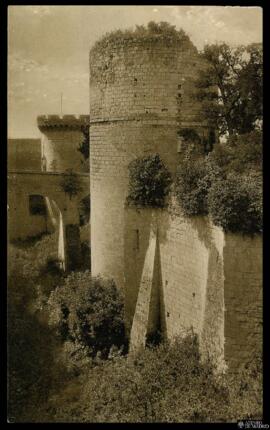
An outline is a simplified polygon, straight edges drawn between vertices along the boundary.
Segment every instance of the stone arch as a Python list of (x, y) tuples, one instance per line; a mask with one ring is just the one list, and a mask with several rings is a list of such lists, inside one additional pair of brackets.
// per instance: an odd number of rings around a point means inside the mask
[(41, 228), (51, 232), (57, 230), (58, 234), (58, 255), (64, 270), (75, 269), (80, 265), (81, 251), (78, 204), (83, 197), (88, 195), (89, 191), (89, 178), (87, 174), (81, 175), (82, 187), (82, 192), (76, 196), (71, 198), (60, 187), (61, 174), (56, 173), (34, 172), (21, 172), (11, 171), (8, 176), (9, 234), (9, 239), (23, 238), (29, 236), (34, 236), (33, 231), (34, 224), (31, 222), (31, 218), (35, 219), (37, 216), (29, 214), (29, 195), (39, 195), (39, 200), (46, 200), (47, 227), (45, 221)]
[(59, 267), (65, 271), (67, 268), (66, 241), (64, 224), (63, 219), (63, 214), (60, 208), (58, 203), (47, 195), (43, 194), (29, 194), (28, 198), (29, 204), (29, 210), (30, 214), (44, 216), (46, 221), (46, 230), (44, 233), (57, 233), (57, 251)]

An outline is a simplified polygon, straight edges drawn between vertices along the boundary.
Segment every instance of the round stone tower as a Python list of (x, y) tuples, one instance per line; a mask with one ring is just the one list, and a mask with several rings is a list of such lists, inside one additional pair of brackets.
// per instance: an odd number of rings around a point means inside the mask
[(62, 172), (68, 169), (72, 169), (77, 172), (85, 171), (84, 157), (78, 149), (85, 138), (85, 132), (89, 126), (89, 115), (82, 115), (78, 117), (71, 115), (57, 116), (59, 115), (42, 115), (37, 118), (38, 129), (42, 132), (41, 149), (41, 154), (42, 170), (50, 172)]
[(191, 128), (201, 135), (207, 133), (207, 124), (203, 123), (200, 103), (194, 99), (195, 83), (199, 70), (205, 66), (196, 49), (187, 36), (180, 31), (176, 35), (166, 34), (143, 34), (135, 33), (118, 32), (97, 42), (90, 52), (90, 135), (91, 147), (90, 160), (91, 194), (91, 238), (92, 272), (94, 276), (100, 274), (105, 277), (112, 277), (120, 287), (124, 286), (124, 211), (128, 188), (128, 163), (135, 158), (149, 154), (158, 153), (173, 175), (181, 154), (181, 144), (178, 133), (184, 128)]

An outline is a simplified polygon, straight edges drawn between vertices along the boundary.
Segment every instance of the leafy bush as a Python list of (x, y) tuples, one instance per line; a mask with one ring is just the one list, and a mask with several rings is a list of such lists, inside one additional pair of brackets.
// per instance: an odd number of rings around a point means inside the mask
[(65, 173), (64, 173), (60, 182), (60, 186), (63, 191), (67, 194), (69, 195), (70, 199), (74, 196), (78, 194), (82, 189), (79, 176), (78, 174), (72, 171), (72, 169), (67, 169)]
[(205, 157), (196, 155), (191, 148), (187, 149), (177, 171), (175, 186), (176, 197), (184, 212), (188, 216), (209, 214), (215, 224), (221, 227), (227, 232), (250, 234), (262, 232), (262, 177), (261, 172), (262, 150), (261, 134), (258, 130), (244, 135), (230, 137), (226, 144), (218, 144), (214, 146), (214, 150)]
[(82, 273), (77, 272), (69, 275), (65, 280), (64, 284), (55, 289), (51, 294), (49, 299), (50, 319), (50, 324), (56, 326), (58, 332), (64, 341), (68, 341), (74, 344), (80, 349), (84, 349), (86, 355), (94, 358), (99, 351), (104, 359), (108, 355), (110, 348), (114, 345), (120, 348), (124, 343), (123, 300), (114, 282), (97, 278), (91, 278), (90, 272), (87, 271)]
[(207, 202), (207, 196), (211, 183), (210, 178), (207, 174), (207, 166), (204, 158), (195, 158), (187, 156), (178, 167), (176, 176), (175, 189), (177, 199), (183, 210), (186, 215), (205, 215), (208, 213)]
[[(8, 417), (10, 422), (27, 422), (33, 411), (39, 407), (40, 403), (47, 401), (49, 388), (53, 382), (56, 388), (59, 380), (63, 380), (62, 366), (58, 367), (54, 362), (53, 350), (57, 343), (51, 329), (40, 320), (36, 310), (36, 302), (39, 298), (39, 287), (53, 289), (52, 285), (55, 280), (52, 273), (45, 275), (42, 270), (55, 246), (54, 236), (44, 236), (40, 242), (29, 243), (29, 241), (20, 241), (17, 246), (9, 245), (8, 250), (8, 330)], [(59, 277), (56, 278), (59, 286)]]
[(8, 259), (13, 263), (9, 265), (9, 273), (14, 272), (19, 276), (31, 279), (39, 277), (41, 268), (47, 265), (47, 262), (49, 258), (57, 259), (58, 240), (57, 233), (41, 235), (39, 239), (35, 238), (31, 238), (24, 240), (17, 240), (8, 247), (9, 252), (8, 255)]
[[(59, 393), (54, 403), (47, 407), (47, 421), (84, 422), (185, 422), (231, 422), (241, 419), (262, 419), (262, 385), (261, 370), (255, 368), (243, 370), (239, 375), (223, 375), (219, 377), (215, 376), (213, 367), (210, 362), (201, 363), (197, 338), (191, 332), (183, 339), (178, 339), (173, 343), (165, 343), (155, 348), (142, 350), (140, 354), (134, 359), (118, 356), (105, 361), (100, 361), (98, 365), (91, 368), (79, 377), (76, 383), (80, 393), (72, 401), (69, 392), (63, 403), (63, 392)], [(77, 389), (75, 383), (72, 388), (73, 392)]]
[[(24, 268), (27, 258), (35, 269), (35, 274), (40, 272), (40, 261), (33, 259), (33, 248), (17, 250), (11, 246), (9, 260), (10, 264), (8, 329), (9, 334), (9, 419), (13, 422), (162, 422), (235, 421), (241, 419), (262, 419), (262, 388), (261, 367), (247, 368), (239, 375), (215, 377), (211, 362), (201, 363), (197, 338), (191, 333), (173, 343), (165, 343), (153, 348), (144, 350), (134, 359), (122, 355), (120, 346), (124, 343), (122, 312), (123, 305), (113, 281), (91, 280), (89, 271), (83, 274), (73, 273), (49, 296), (50, 324), (56, 326), (64, 342), (63, 354), (59, 356), (60, 346), (51, 329), (41, 323), (31, 309), (31, 301), (35, 299), (35, 286), (38, 278), (33, 278), (28, 270), (22, 273), (19, 269)], [(34, 246), (36, 256), (42, 249), (42, 243)], [(66, 372), (67, 365), (76, 372), (72, 375)]]
[(209, 192), (208, 201), (209, 211), (214, 223), (222, 228), (226, 231), (246, 233), (250, 234), (254, 233), (258, 233), (262, 231), (262, 181), (260, 175), (251, 175), (244, 177), (238, 176), (234, 174), (230, 174), (226, 180), (214, 182)]
[(213, 161), (227, 173), (233, 172), (244, 173), (253, 170), (261, 171), (262, 167), (262, 132), (257, 130), (241, 135), (234, 135), (230, 137), (226, 143), (220, 143), (214, 146), (214, 149), (210, 156)]
[(129, 165), (129, 194), (127, 198), (128, 204), (132, 204), (142, 206), (161, 207), (165, 207), (165, 199), (169, 192), (172, 180), (169, 172), (160, 158), (158, 154), (134, 159)]

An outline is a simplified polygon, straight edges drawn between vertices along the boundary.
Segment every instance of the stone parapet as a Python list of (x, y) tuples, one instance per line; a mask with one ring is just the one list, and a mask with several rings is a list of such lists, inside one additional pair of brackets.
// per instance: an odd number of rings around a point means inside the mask
[(89, 126), (89, 115), (78, 115), (80, 116), (72, 115), (65, 115), (61, 116), (57, 115), (42, 115), (37, 117), (37, 124), (39, 129), (43, 132), (48, 129), (63, 128), (74, 129), (76, 130)]

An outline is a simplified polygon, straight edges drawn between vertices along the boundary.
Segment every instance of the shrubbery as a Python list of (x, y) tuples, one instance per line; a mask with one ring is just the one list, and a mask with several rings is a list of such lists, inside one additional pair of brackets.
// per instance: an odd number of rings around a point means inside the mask
[(242, 177), (231, 173), (226, 180), (215, 182), (210, 189), (208, 197), (208, 204), (209, 212), (215, 224), (222, 227), (226, 231), (248, 233), (248, 234), (257, 233), (262, 231), (262, 183), (260, 177)]
[(127, 199), (128, 204), (132, 204), (140, 206), (160, 207), (164, 207), (166, 202), (166, 198), (169, 192), (172, 180), (169, 172), (160, 158), (158, 154), (155, 154), (133, 160), (129, 165), (129, 193)]
[(98, 353), (105, 359), (108, 355), (111, 347), (114, 345), (119, 348), (125, 343), (124, 333), (123, 310), (123, 299), (116, 286), (113, 281), (103, 280), (100, 278), (91, 278), (90, 272), (86, 271), (81, 273), (79, 272), (70, 274), (65, 280), (64, 284), (55, 289), (51, 294), (49, 301), (50, 324), (56, 327), (63, 341), (71, 342), (68, 348), (73, 349), (72, 354), (79, 353), (89, 357), (95, 357)]
[(135, 359), (120, 356), (104, 361), (93, 367), (79, 377), (76, 383), (80, 390), (80, 396), (71, 400), (70, 394), (65, 397), (66, 402), (63, 403), (63, 392), (59, 394), (54, 403), (48, 406), (46, 420), (51, 421), (80, 422), (132, 422), (136, 423), (167, 422), (231, 422), (243, 419), (262, 419), (262, 382), (260, 369), (255, 367), (245, 370), (239, 375), (215, 377), (213, 366), (209, 362), (201, 363), (200, 358), (197, 337), (189, 333), (184, 339), (178, 339), (172, 344), (164, 343), (157, 347), (143, 350)]
[(226, 173), (235, 172), (241, 174), (251, 170), (261, 171), (262, 167), (262, 133), (257, 130), (252, 131), (252, 132), (241, 135), (234, 135), (230, 137), (226, 143), (222, 143), (216, 144), (210, 156), (213, 162), (223, 169)]
[(204, 158), (194, 159), (187, 157), (178, 168), (175, 186), (177, 199), (182, 207), (185, 214), (188, 215), (204, 215), (208, 213), (207, 200), (207, 196), (210, 184), (207, 178), (206, 164)]
[[(61, 276), (54, 264), (54, 259), (50, 260), (50, 255), (54, 256), (54, 250), (56, 246), (55, 235), (49, 235), (42, 238), (39, 242), (17, 241), (17, 245), (9, 245), (8, 250), (8, 342), (8, 417), (10, 422), (20, 422), (27, 421), (33, 410), (37, 408), (40, 403), (47, 401), (48, 391), (52, 381), (56, 389), (59, 380), (63, 380), (62, 367), (58, 367), (54, 361), (53, 350), (57, 342), (52, 332), (44, 322), (40, 320), (36, 310), (36, 305), (39, 299), (39, 290), (46, 304), (45, 298), (54, 287), (56, 282), (59, 286)], [(48, 272), (48, 268), (53, 270)]]
[(13, 243), (9, 245), (9, 249), (8, 258), (12, 264), (9, 265), (9, 275), (14, 274), (20, 277), (24, 277), (29, 279), (36, 279), (45, 266), (47, 266), (48, 262), (57, 259), (58, 240), (57, 233), (52, 234), (47, 234), (39, 237), (39, 240), (35, 238), (30, 238), (23, 240), (17, 240)]
[(231, 137), (226, 144), (217, 144), (214, 150), (206, 158), (187, 151), (178, 168), (175, 185), (176, 197), (184, 212), (188, 216), (209, 214), (215, 224), (223, 228), (226, 232), (230, 231), (235, 233), (252, 234), (262, 232), (262, 183), (261, 166), (262, 160), (261, 133), (256, 131), (243, 136)]
[[(61, 283), (51, 294), (46, 311), (50, 312), (50, 328), (39, 320), (31, 305), (31, 301), (35, 300), (36, 276), (32, 277), (28, 269), (32, 266), (38, 274), (45, 261), (33, 260), (33, 247), (37, 256), (44, 246), (42, 242), (29, 249), (10, 249), (9, 312), (9, 415), (10, 421), (21, 422), (200, 422), (235, 421), (241, 419), (262, 419), (262, 382), (260, 366), (243, 370), (242, 374), (231, 376), (225, 375), (216, 377), (211, 362), (201, 363), (197, 338), (191, 332), (183, 339), (176, 339), (176, 343), (162, 343), (158, 347), (143, 349), (135, 359), (121, 353), (121, 346), (125, 344), (123, 321), (123, 305), (121, 296), (112, 281), (104, 281), (99, 278), (91, 279), (90, 272), (80, 273), (76, 272), (61, 278)], [(59, 280), (54, 265), (48, 260), (53, 269), (51, 275)], [(59, 341), (54, 337), (55, 326), (60, 334)], [(27, 270), (21, 273), (21, 268), (26, 266)], [(67, 367), (73, 371), (67, 373)], [(28, 259), (29, 265), (24, 264)]]

